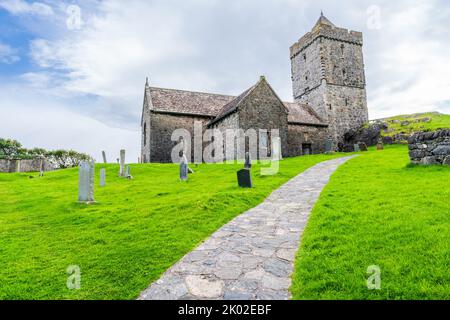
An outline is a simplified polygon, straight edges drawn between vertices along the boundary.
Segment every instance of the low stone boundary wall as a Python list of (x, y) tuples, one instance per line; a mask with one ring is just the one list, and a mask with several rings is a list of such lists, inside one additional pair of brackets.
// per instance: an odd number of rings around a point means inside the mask
[(412, 163), (417, 164), (431, 165), (432, 164), (439, 164), (450, 165), (450, 129), (446, 129), (433, 132), (421, 132), (413, 134), (408, 140), (409, 148), (409, 155)]
[(49, 161), (42, 159), (37, 158), (35, 159), (0, 159), (0, 172), (8, 173), (19, 172), (40, 172), (42, 167), (43, 171), (51, 171), (55, 169), (53, 165)]

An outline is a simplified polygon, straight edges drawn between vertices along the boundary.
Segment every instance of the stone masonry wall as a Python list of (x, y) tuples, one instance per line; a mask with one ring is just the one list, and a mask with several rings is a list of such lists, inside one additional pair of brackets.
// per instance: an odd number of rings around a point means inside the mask
[[(41, 159), (28, 159), (16, 160), (0, 159), (0, 172), (8, 173), (19, 172), (39, 172), (41, 169)], [(49, 171), (54, 170), (54, 166), (46, 160), (44, 160), (43, 165), (43, 171)]]
[(449, 129), (432, 132), (421, 132), (413, 134), (408, 140), (409, 148), (409, 154), (412, 164), (422, 164), (426, 165), (439, 164), (450, 165), (450, 129)]
[[(257, 87), (252, 90), (248, 97), (244, 100), (239, 108), (239, 121), (240, 129), (247, 130), (252, 128), (259, 132), (258, 129), (267, 129), (269, 133), (273, 129), (278, 129), (281, 141), (282, 155), (284, 156), (288, 154), (288, 141), (287, 137), (288, 127), (288, 114), (284, 105), (275, 94), (265, 80), (260, 82)], [(271, 145), (271, 141), (268, 141), (269, 151)]]
[[(187, 129), (191, 135), (191, 145), (193, 147), (194, 139), (194, 122), (199, 121), (203, 123), (204, 128), (211, 118), (196, 116), (178, 115), (166, 114), (151, 112), (149, 117), (151, 122), (150, 129), (151, 130), (150, 134), (151, 138), (150, 143), (150, 162), (169, 163), (171, 162), (171, 154), (173, 147), (179, 143), (177, 142), (171, 141), (171, 136), (174, 130), (182, 128)], [(194, 148), (191, 147), (191, 159), (194, 159)]]
[(288, 151), (287, 155), (290, 157), (299, 156), (304, 154), (303, 145), (306, 144), (311, 144), (312, 152), (314, 154), (321, 153), (325, 152), (325, 142), (327, 138), (328, 133), (328, 129), (325, 127), (317, 127), (300, 125), (296, 125), (290, 124), (288, 128)]

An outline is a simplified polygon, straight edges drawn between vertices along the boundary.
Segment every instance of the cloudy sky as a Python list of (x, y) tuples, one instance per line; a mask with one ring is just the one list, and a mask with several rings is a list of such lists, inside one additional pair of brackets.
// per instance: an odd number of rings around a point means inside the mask
[(283, 99), (292, 101), (290, 73), (289, 46), (311, 29), (322, 11), (336, 25), (363, 32), (369, 112), (372, 119), (396, 114), (430, 111), (450, 112), (450, 4), (444, 0), (412, 1), (381, 1), (245, 0), (239, 1), (217, 0), (99, 1), (93, 0), (52, 1), (0, 0), (0, 137), (17, 138), (27, 147), (71, 148), (88, 153), (99, 159), (101, 150), (106, 150), (110, 161), (114, 161), (121, 148), (127, 148), (130, 163), (137, 160), (140, 146), (139, 123), (145, 78), (149, 77), (151, 85), (157, 86), (237, 95), (256, 82), (260, 75), (264, 75)]

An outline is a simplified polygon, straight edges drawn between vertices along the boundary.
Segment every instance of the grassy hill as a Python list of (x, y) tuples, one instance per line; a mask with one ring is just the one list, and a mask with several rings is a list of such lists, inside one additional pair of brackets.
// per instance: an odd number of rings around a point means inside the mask
[(412, 133), (419, 131), (431, 131), (439, 129), (446, 129), (450, 128), (450, 115), (442, 114), (438, 112), (430, 112), (426, 113), (421, 113), (406, 115), (400, 115), (392, 117), (379, 119), (372, 121), (373, 122), (381, 121), (388, 125), (388, 129), (382, 132), (382, 136), (394, 136), (397, 134), (404, 134), (409, 135)]

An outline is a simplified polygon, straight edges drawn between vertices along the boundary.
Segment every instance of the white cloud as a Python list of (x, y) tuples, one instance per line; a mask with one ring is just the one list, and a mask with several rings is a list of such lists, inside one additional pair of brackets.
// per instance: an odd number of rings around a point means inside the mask
[(47, 16), (53, 14), (53, 10), (49, 5), (39, 2), (35, 2), (29, 3), (23, 0), (0, 0), (0, 7), (15, 15), (26, 14), (33, 14)]
[(6, 44), (4, 44), (0, 42), (0, 63), (12, 64), (20, 60), (20, 58), (17, 54), (17, 50)]
[(0, 137), (18, 139), (26, 148), (41, 147), (52, 150), (57, 149), (72, 149), (89, 154), (100, 161), (102, 149), (106, 151), (109, 161), (114, 162), (122, 148), (127, 149), (127, 162), (136, 162), (140, 152), (140, 135), (137, 129), (129, 130), (111, 127), (101, 122), (67, 109), (67, 105), (61, 105), (53, 99), (36, 95), (33, 91), (11, 87), (7, 87), (0, 91), (0, 100), (5, 107), (0, 108)]

